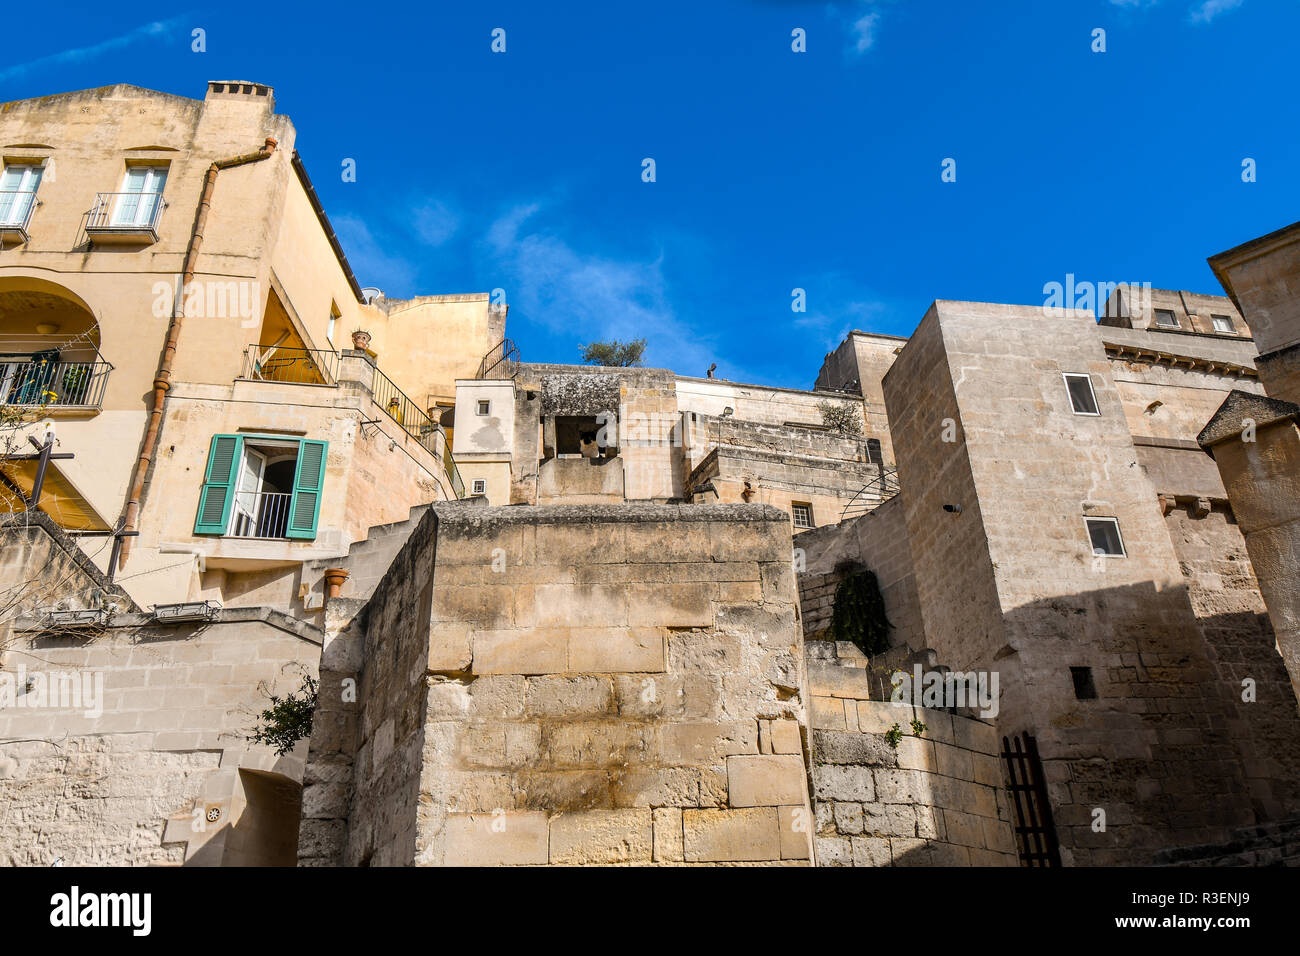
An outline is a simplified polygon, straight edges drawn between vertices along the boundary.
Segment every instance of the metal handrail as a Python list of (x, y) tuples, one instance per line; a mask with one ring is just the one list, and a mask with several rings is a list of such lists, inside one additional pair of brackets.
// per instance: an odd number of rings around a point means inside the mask
[(897, 494), (901, 491), (897, 469), (881, 466), (880, 473), (862, 486), (852, 497), (842, 510), (840, 520), (845, 520), (855, 508), (858, 513), (865, 513), (871, 509), (865, 499), (859, 503), (859, 499), (864, 499), (870, 494), (879, 499), (870, 504), (877, 506)]
[[(101, 192), (96, 195), (95, 202), (89, 214), (87, 229), (106, 231), (119, 230), (145, 230), (156, 231), (159, 218), (168, 204), (160, 192), (143, 192), (109, 193)], [(141, 202), (135, 207), (130, 221), (118, 221), (118, 213), (126, 197), (132, 197)], [(141, 209), (147, 209), (146, 221), (141, 221)], [(149, 203), (148, 207), (142, 206), (145, 202)]]
[(40, 200), (36, 198), (36, 190), (0, 190), (0, 209), (4, 206), (3, 197), (8, 196), (20, 197), (24, 196), (28, 197), (25, 208), (21, 216), (12, 216), (12, 211), (21, 200), (17, 199), (12, 200), (9, 206), (9, 214), (0, 214), (0, 229), (16, 229), (26, 234), (32, 214), (36, 206), (40, 205)]
[[(372, 396), (375, 403), (381, 408), (412, 437), (434, 456), (441, 458), (445, 472), (458, 499), (465, 496), (464, 484), (454, 460), (445, 430), (417, 405), (376, 366), (372, 382)], [(439, 450), (439, 436), (442, 444)]]
[(339, 354), (332, 350), (266, 347), (250, 344), (244, 351), (244, 362), (240, 378), (266, 381), (302, 384), (336, 384)]
[(513, 341), (505, 337), (486, 354), (481, 361), (475, 379), (486, 379), (488, 374), (503, 364), (508, 365), (508, 373), (505, 377), (513, 379), (518, 370), (520, 362), (520, 354)]
[(14, 406), (82, 407), (96, 408), (101, 407), (108, 377), (114, 366), (106, 361), (82, 362), (66, 362), (47, 359), (30, 359), (22, 362), (0, 361), (0, 404)]

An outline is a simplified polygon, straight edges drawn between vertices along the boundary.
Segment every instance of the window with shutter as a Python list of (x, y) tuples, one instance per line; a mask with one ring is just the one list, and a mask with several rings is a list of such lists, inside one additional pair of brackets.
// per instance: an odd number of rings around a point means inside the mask
[(303, 440), (300, 444), (290, 515), (286, 536), (290, 538), (315, 539), (317, 532), (317, 526), (326, 460), (327, 442)]
[(237, 476), (237, 465), (242, 456), (242, 437), (238, 435), (215, 435), (211, 442), (204, 482), (201, 490), (194, 533), (222, 535), (226, 533), (234, 492), (234, 483)]

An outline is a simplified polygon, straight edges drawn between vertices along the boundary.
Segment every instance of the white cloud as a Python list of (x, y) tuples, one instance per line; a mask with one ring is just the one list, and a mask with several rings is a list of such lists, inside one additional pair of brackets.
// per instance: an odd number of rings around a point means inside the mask
[(873, 46), (875, 41), (875, 30), (880, 17), (879, 13), (872, 12), (863, 16), (854, 22), (852, 26), (852, 32), (855, 39), (854, 48), (857, 54), (863, 54)]
[(178, 26), (181, 18), (151, 22), (119, 36), (89, 46), (71, 49), (5, 68), (0, 71), (0, 80), (7, 80), (44, 67), (64, 66), (93, 58), (107, 52), (120, 49), (141, 41), (161, 36)]
[(1208, 23), (1220, 14), (1241, 6), (1244, 0), (1204, 0), (1191, 14), (1190, 18), (1192, 23)]
[[(507, 301), (521, 321), (538, 323), (557, 333), (579, 334), (582, 342), (613, 338), (623, 340), (646, 338), (648, 342), (645, 364), (701, 376), (710, 363), (719, 359), (707, 341), (678, 318), (669, 300), (669, 294), (662, 268), (662, 258), (652, 261), (620, 260), (581, 251), (559, 236), (529, 228), (529, 221), (541, 210), (539, 203), (516, 206), (494, 222), (487, 235), (487, 244), (504, 276)], [(739, 378), (745, 373), (733, 367), (725, 370), (729, 377)]]

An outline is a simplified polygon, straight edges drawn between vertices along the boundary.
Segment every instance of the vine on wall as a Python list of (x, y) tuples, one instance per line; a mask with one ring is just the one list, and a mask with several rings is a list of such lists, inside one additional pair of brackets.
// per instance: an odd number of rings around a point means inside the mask
[(870, 658), (888, 649), (891, 624), (887, 618), (883, 599), (874, 572), (866, 569), (849, 572), (841, 581), (836, 589), (830, 633), (833, 640), (851, 642)]

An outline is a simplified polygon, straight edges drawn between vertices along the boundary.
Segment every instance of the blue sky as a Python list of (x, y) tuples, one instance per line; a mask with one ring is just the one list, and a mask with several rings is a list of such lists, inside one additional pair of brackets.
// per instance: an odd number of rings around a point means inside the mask
[[(895, 0), (544, 4), (534, 3), (412, 4), (231, 5), (66, 7), (25, 33), (21, 57), (0, 65), (0, 101), (124, 82), (199, 99), (209, 78), (267, 82), (298, 129), (298, 146), (361, 281), (395, 295), (506, 290), (510, 332), (528, 361), (578, 361), (578, 344), (597, 338), (646, 336), (649, 363), (700, 376), (712, 361), (728, 379), (808, 388), (827, 353), (850, 327), (906, 336), (936, 297), (1041, 304), (1044, 283), (1076, 278), (1220, 293), (1205, 257), (1300, 218), (1300, 150), (1296, 75), (1300, 6), (1295, 0)], [(206, 53), (191, 52), (192, 29), (206, 30)], [(807, 312), (790, 310), (794, 288), (806, 289)], [(940, 181), (944, 159), (956, 159), (956, 183)], [(656, 182), (642, 182), (642, 159), (655, 159)], [(492, 32), (505, 29), (506, 53), (491, 52)], [(793, 29), (805, 30), (807, 52), (791, 51)], [(1246, 157), (1257, 163), (1257, 182), (1241, 182)], [(342, 163), (356, 160), (357, 182), (343, 182)], [(1092, 52), (1097, 28), (1106, 30), (1106, 53)]]

